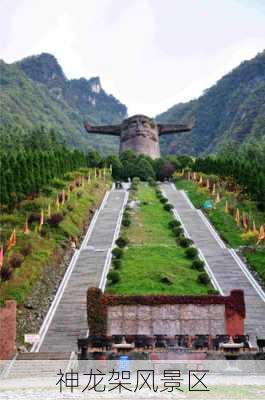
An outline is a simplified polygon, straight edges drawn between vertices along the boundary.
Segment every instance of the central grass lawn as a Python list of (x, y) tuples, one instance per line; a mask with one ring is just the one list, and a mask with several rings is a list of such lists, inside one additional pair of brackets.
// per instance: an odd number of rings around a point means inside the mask
[[(175, 295), (194, 294), (208, 294), (208, 286), (198, 284), (196, 281), (198, 272), (190, 268), (190, 261), (185, 257), (184, 250), (175, 246), (151, 245), (143, 246), (130, 246), (127, 250), (125, 254), (120, 272), (121, 277), (121, 281), (114, 285), (109, 286), (108, 292), (126, 295), (166, 294)], [(159, 281), (163, 278), (168, 278), (171, 284), (166, 284)]]
[(154, 188), (140, 183), (135, 198), (141, 201), (141, 205), (131, 212), (132, 218), (132, 225), (128, 228), (123, 228), (122, 234), (127, 236), (130, 242), (122, 260), (122, 265), (119, 270), (120, 280), (117, 284), (108, 285), (107, 292), (111, 293), (127, 295), (170, 294), (170, 295), (201, 294), (207, 294), (209, 290), (210, 286), (198, 283), (197, 279), (199, 272), (191, 269), (191, 262), (185, 255), (185, 250), (177, 245), (176, 241), (168, 224), (173, 218), (170, 212), (165, 211), (162, 205), (156, 196)]
[(171, 214), (163, 209), (163, 207), (157, 197), (153, 188), (147, 185), (141, 184), (137, 193), (137, 199), (141, 201), (141, 205), (137, 210), (133, 212), (133, 219), (132, 224), (125, 232), (129, 239), (131, 244), (159, 244), (176, 246), (176, 241), (171, 231), (168, 226), (168, 224), (172, 219)]

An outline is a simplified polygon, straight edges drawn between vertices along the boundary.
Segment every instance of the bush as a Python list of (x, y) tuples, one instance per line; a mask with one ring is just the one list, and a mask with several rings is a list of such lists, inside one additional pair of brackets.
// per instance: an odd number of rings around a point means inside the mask
[(147, 180), (150, 186), (155, 187), (156, 185), (156, 181), (151, 177), (150, 176)]
[(122, 251), (124, 250), (118, 247), (117, 247), (112, 250), (112, 254), (115, 258), (119, 259), (123, 257), (124, 252)]
[(131, 223), (131, 220), (127, 218), (126, 218), (122, 220), (122, 225), (125, 227), (129, 227)]
[(179, 242), (180, 246), (185, 248), (190, 247), (188, 246), (194, 242), (190, 239), (183, 236), (181, 238), (180, 236)]
[(83, 195), (84, 194), (80, 191), (78, 191), (77, 194), (77, 198), (81, 198)]
[(120, 280), (120, 275), (118, 271), (111, 271), (108, 273), (108, 277), (107, 277), (108, 279), (111, 283), (112, 284), (118, 283)]
[(128, 240), (127, 238), (121, 236), (115, 241), (117, 242), (115, 242), (118, 247), (123, 248), (127, 245), (129, 241)]
[(165, 203), (164, 208), (166, 211), (170, 211), (174, 208), (172, 204), (166, 204)]
[(169, 222), (169, 226), (171, 229), (176, 227), (180, 227), (181, 226), (181, 222), (175, 219)]
[(12, 274), (12, 270), (9, 266), (5, 265), (4, 264), (0, 271), (1, 280), (3, 281), (7, 281), (11, 278)]
[(138, 185), (140, 182), (140, 178), (139, 177), (135, 177), (132, 179), (132, 182), (134, 185)]
[(131, 216), (129, 211), (127, 209), (123, 214), (123, 218), (125, 219), (129, 219)]
[(194, 247), (190, 247), (188, 248), (187, 248), (185, 252), (187, 257), (190, 258), (195, 258), (198, 254), (198, 250)]
[(46, 196), (50, 196), (52, 195), (54, 191), (52, 187), (50, 186), (44, 186), (43, 188), (42, 186), (41, 193)]
[(183, 236), (183, 229), (180, 227), (174, 227), (173, 230), (174, 235), (177, 237), (181, 236), (182, 234)]
[(206, 285), (210, 283), (210, 279), (207, 273), (203, 272), (201, 273), (200, 273), (197, 279), (198, 283), (200, 283)]
[(22, 254), (18, 253), (14, 253), (10, 258), (8, 263), (10, 268), (12, 269), (20, 267), (24, 260), (24, 258)]
[(23, 256), (25, 257), (29, 255), (31, 253), (32, 249), (32, 244), (28, 242), (29, 243), (25, 243), (22, 247), (20, 251)]
[(162, 196), (161, 198), (160, 196), (160, 201), (163, 205), (164, 204), (168, 203), (168, 199)]
[(25, 201), (21, 202), (19, 207), (22, 211), (29, 212), (36, 212), (41, 211), (42, 207), (43, 209), (43, 204), (35, 200), (23, 200)]
[(122, 262), (121, 259), (115, 258), (112, 260), (112, 264), (114, 269), (118, 269), (122, 267), (121, 266)]
[(47, 221), (50, 226), (55, 227), (59, 225), (59, 224), (63, 219), (63, 215), (60, 213), (54, 213), (56, 214), (52, 214), (50, 218)]
[(199, 271), (203, 271), (204, 267), (204, 263), (205, 265), (204, 261), (201, 260), (197, 258), (194, 261), (193, 259), (192, 265), (192, 269), (195, 269)]
[(28, 218), (28, 224), (32, 224), (34, 222), (39, 222), (40, 220), (40, 215), (36, 213), (31, 213)]
[(57, 189), (63, 189), (65, 186), (65, 182), (62, 180), (58, 178), (53, 178), (51, 182), (51, 186), (52, 186)]
[(66, 207), (69, 212), (70, 210), (70, 212), (74, 210), (74, 207), (72, 205), (68, 204), (67, 207)]

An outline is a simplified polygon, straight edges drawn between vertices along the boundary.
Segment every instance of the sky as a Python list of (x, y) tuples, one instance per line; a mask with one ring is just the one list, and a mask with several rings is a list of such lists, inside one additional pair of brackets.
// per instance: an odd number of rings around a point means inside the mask
[(173, 105), (199, 96), (225, 74), (245, 60), (253, 57), (259, 52), (265, 49), (265, 0), (70, 0), (0, 0), (0, 58), (9, 63), (13, 62), (30, 55), (48, 52), (55, 56), (69, 79), (74, 78), (100, 76), (102, 86), (107, 93), (112, 94), (128, 107), (128, 115), (139, 113), (152, 117), (166, 110)]

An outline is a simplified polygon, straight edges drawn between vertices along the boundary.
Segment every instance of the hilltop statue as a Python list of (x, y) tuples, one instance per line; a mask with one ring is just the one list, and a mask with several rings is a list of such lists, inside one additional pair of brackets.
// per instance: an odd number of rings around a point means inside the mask
[(124, 120), (121, 124), (115, 125), (91, 126), (87, 121), (84, 125), (87, 132), (100, 134), (111, 135), (120, 137), (120, 153), (126, 150), (130, 149), (139, 154), (144, 154), (149, 156), (154, 159), (160, 157), (160, 152), (159, 137), (162, 135), (189, 131), (192, 129), (192, 125), (180, 124), (163, 124), (157, 123), (152, 119), (143, 115), (136, 115)]

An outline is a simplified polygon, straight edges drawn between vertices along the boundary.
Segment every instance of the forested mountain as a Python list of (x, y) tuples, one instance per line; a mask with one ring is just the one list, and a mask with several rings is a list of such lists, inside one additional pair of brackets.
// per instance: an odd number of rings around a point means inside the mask
[(222, 78), (212, 87), (206, 90), (202, 96), (196, 100), (185, 103), (178, 104), (156, 117), (159, 122), (182, 122), (195, 121), (195, 125), (191, 133), (171, 136), (169, 135), (162, 138), (162, 150), (172, 153), (182, 153), (198, 155), (199, 154), (215, 152), (227, 141), (233, 141), (240, 143), (247, 141), (251, 138), (259, 138), (265, 135), (265, 50), (252, 60), (243, 62), (236, 68)]
[[(4, 136), (5, 128), (9, 137), (15, 131), (21, 134), (38, 125), (44, 125), (48, 127), (53, 127), (66, 144), (81, 149), (87, 148), (92, 146), (101, 151), (112, 151), (117, 149), (117, 142), (111, 138), (98, 135), (89, 136), (83, 126), (83, 121), (87, 120), (93, 123), (116, 123), (122, 120), (127, 114), (127, 108), (111, 95), (107, 94), (102, 88), (98, 77), (87, 80), (86, 78), (68, 80), (65, 76), (55, 57), (47, 53), (26, 58), (21, 61), (11, 64), (0, 61), (1, 112), (0, 118), (1, 130)], [(3, 136), (2, 141), (6, 141)]]

